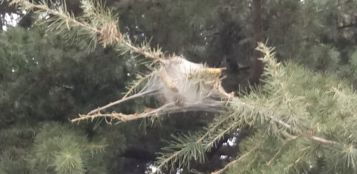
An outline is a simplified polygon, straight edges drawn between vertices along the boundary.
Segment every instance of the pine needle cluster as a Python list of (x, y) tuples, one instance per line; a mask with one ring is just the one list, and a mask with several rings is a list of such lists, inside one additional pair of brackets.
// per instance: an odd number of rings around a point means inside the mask
[(36, 171), (40, 173), (44, 173), (46, 171), (54, 171), (55, 173), (72, 174), (79, 174), (86, 173), (88, 169), (91, 169), (90, 165), (92, 160), (94, 162), (94, 155), (99, 154), (104, 150), (105, 146), (104, 144), (94, 144), (88, 141), (84, 135), (80, 132), (76, 131), (69, 127), (51, 123), (43, 126), (40, 131), (35, 137), (34, 144), (31, 155), (29, 155), (28, 160), (33, 171)]

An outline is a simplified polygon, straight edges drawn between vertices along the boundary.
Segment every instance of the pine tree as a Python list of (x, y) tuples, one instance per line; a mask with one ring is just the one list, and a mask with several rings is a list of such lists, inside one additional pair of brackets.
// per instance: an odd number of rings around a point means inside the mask
[[(315, 66), (319, 71), (323, 70), (324, 74), (313, 72), (292, 61), (277, 63), (274, 50), (261, 43), (257, 48), (264, 56), (262, 60), (265, 65), (263, 77), (263, 87), (256, 89), (252, 89), (250, 93), (231, 98), (227, 95), (223, 111), (220, 109), (216, 116), (205, 128), (182, 135), (174, 136), (172, 141), (161, 152), (157, 161), (158, 172), (174, 171), (178, 168), (190, 169), (194, 163), (204, 163), (207, 159), (206, 154), (211, 151), (223, 137), (238, 130), (249, 130), (248, 136), (239, 144), (240, 154), (237, 159), (230, 162), (222, 169), (213, 173), (221, 173), (230, 168), (228, 172), (237, 173), (356, 173), (355, 162), (356, 158), (355, 119), (356, 110), (354, 106), (356, 95), (353, 89), (344, 81), (327, 71), (330, 67), (333, 71), (340, 60), (338, 48), (331, 44), (323, 43), (330, 39), (320, 36), (301, 37), (294, 35), (297, 40), (292, 41), (290, 45), (278, 45), (278, 52), (283, 57), (288, 56), (304, 57), (296, 61)], [(139, 89), (157, 77), (152, 72), (156, 72), (168, 61), (177, 57), (165, 55), (159, 50), (151, 49), (148, 44), (137, 46), (131, 41), (130, 37), (123, 34), (116, 26), (117, 21), (107, 9), (91, 1), (83, 1), (84, 15), (77, 19), (72, 16), (62, 7), (51, 9), (45, 4), (33, 4), (26, 1), (15, 0), (11, 2), (21, 5), (26, 10), (30, 9), (40, 13), (46, 12), (53, 16), (49, 19), (51, 28), (64, 33), (70, 32), (99, 43), (104, 47), (111, 45), (120, 53), (139, 56), (137, 60), (145, 59), (151, 62), (146, 71), (148, 75), (139, 78), (129, 90), (123, 99), (92, 111), (72, 121), (79, 121), (104, 117), (108, 123), (118, 122), (125, 122), (145, 118), (155, 118), (174, 112), (182, 112), (186, 109), (180, 101), (169, 111), (162, 107), (133, 114), (127, 114), (116, 112), (106, 114), (101, 112), (106, 109), (136, 95), (141, 96), (146, 95)], [(190, 83), (194, 78), (197, 82), (214, 80), (221, 74), (219, 69), (205, 67), (192, 77), (187, 77)], [(301, 2), (285, 1), (283, 6), (280, 1), (275, 1), (282, 7), (287, 6), (295, 10), (292, 15), (301, 14), (306, 14), (304, 10), (315, 7), (316, 3), (301, 5)], [(302, 50), (308, 39), (317, 39), (320, 44), (306, 51)], [(163, 83), (172, 90), (176, 90), (177, 86), (171, 84), (170, 78), (163, 78)], [(279, 34), (272, 34), (272, 44), (285, 43), (279, 40)], [(327, 56), (327, 62), (316, 61), (311, 64), (309, 58), (319, 59)], [(297, 30), (291, 22), (285, 21), (288, 29)], [(354, 66), (354, 53), (348, 61)], [(275, 29), (281, 28), (270, 28), (269, 34)], [(281, 12), (281, 10), (271, 10), (271, 12)], [(209, 111), (205, 107), (197, 109)], [(209, 89), (215, 90), (217, 88), (208, 86)], [(272, 23), (273, 27), (282, 25)], [(313, 45), (310, 41), (306, 46)], [(300, 18), (292, 17), (294, 21)], [(327, 14), (316, 15), (320, 17)], [(306, 35), (302, 32), (300, 36)], [(310, 21), (300, 21), (304, 23)]]
[[(91, 104), (97, 105), (107, 100), (99, 100), (95, 95), (106, 95), (111, 100), (113, 92), (120, 94), (126, 78), (130, 78), (125, 73), (131, 73), (127, 65), (120, 64), (120, 60), (113, 57), (111, 50), (97, 49), (91, 53), (95, 55), (90, 55), (87, 48), (87, 44), (81, 45), (80, 43), (72, 44), (64, 41), (62, 37), (50, 32), (46, 32), (42, 25), (27, 30), (19, 27), (9, 29), (5, 32), (0, 33), (0, 61), (1, 71), (0, 86), (1, 90), (0, 105), (2, 112), (0, 119), (1, 130), (0, 135), (0, 168), (3, 173), (44, 173), (44, 167), (50, 173), (70, 173), (74, 171), (83, 172), (103, 173), (115, 165), (120, 166), (123, 162), (114, 158), (125, 150), (126, 138), (118, 129), (111, 129), (97, 128), (100, 122), (73, 128), (68, 121), (76, 113), (82, 110), (87, 110)], [(61, 160), (64, 154), (71, 154), (74, 160), (73, 164), (80, 164), (76, 170), (71, 170), (64, 163), (63, 166), (55, 165), (56, 159)], [(105, 163), (94, 157), (104, 156), (114, 162)], [(47, 132), (54, 133), (54, 129), (59, 132), (41, 138), (37, 135)], [(51, 156), (47, 162), (43, 162), (42, 152)], [(109, 132), (109, 130), (116, 133), (104, 133), (112, 138), (109, 138), (95, 133)], [(109, 71), (108, 67), (107, 60), (112, 66)], [(112, 150), (103, 152), (103, 148)], [(45, 126), (47, 121), (52, 126)], [(85, 150), (84, 146), (90, 147)], [(114, 63), (113, 58), (118, 61)], [(101, 60), (101, 64), (96, 60)]]

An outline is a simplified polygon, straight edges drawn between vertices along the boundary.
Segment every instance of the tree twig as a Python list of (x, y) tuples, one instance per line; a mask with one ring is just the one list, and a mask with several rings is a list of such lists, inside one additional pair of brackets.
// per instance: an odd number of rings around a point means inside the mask
[(138, 114), (139, 113), (132, 114), (128, 114), (118, 113), (116, 112), (103, 114), (99, 112), (92, 114), (83, 115), (79, 115), (79, 117), (71, 120), (72, 123), (78, 122), (86, 120), (93, 120), (96, 118), (108, 118), (123, 122), (127, 122), (136, 120), (150, 117), (154, 116), (158, 116), (166, 113), (167, 112), (161, 113), (160, 112), (168, 107), (172, 106), (174, 104), (167, 104), (165, 105), (164, 105), (159, 108), (155, 109), (145, 112)]
[(99, 112), (115, 105), (119, 105), (118, 104), (128, 101), (129, 100), (131, 100), (145, 95), (156, 92), (154, 91), (148, 91), (140, 93), (139, 93), (126, 97), (120, 99), (116, 101), (110, 103), (106, 105), (95, 109), (86, 114), (87, 115), (91, 115), (95, 113)]
[(216, 171), (210, 173), (212, 174), (220, 174), (222, 173), (235, 164), (240, 161), (241, 161), (251, 154), (251, 153), (255, 151), (259, 148), (260, 144), (260, 143), (257, 145), (249, 151), (243, 155), (241, 156), (237, 159), (230, 162), (221, 169), (220, 169)]

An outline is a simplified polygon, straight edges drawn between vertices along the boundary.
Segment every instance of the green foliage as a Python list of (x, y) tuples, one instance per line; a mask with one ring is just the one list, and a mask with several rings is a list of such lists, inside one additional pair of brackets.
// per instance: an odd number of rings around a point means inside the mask
[[(7, 141), (0, 141), (0, 173), (116, 173), (123, 160), (116, 160), (127, 145), (132, 147), (147, 146), (150, 152), (158, 151), (156, 144), (159, 139), (171, 133), (182, 136), (174, 136), (158, 154), (157, 165), (163, 173), (178, 167), (195, 168), (197, 163), (208, 163), (207, 154), (219, 146), (220, 140), (238, 129), (250, 128), (248, 138), (241, 140), (239, 145), (240, 155), (217, 174), (232, 166), (228, 173), (356, 173), (356, 101), (357, 95), (353, 88), (356, 84), (356, 70), (357, 65), (355, 28), (353, 21), (355, 1), (342, 1), (329, 0), (321, 1), (271, 0), (262, 2), (263, 32), (270, 44), (276, 47), (277, 57), (272, 50), (261, 45), (260, 50), (265, 54), (264, 61), (266, 66), (262, 86), (227, 103), (227, 111), (213, 119), (192, 117), (186, 120), (179, 118), (162, 119), (162, 126), (147, 134), (136, 129), (137, 124), (121, 125), (116, 128), (105, 128), (102, 121), (76, 128), (58, 122), (49, 124), (30, 126), (22, 123), (55, 120), (66, 121), (70, 115), (81, 113), (113, 100), (123, 93), (125, 84), (132, 79), (126, 75), (142, 70), (151, 71), (135, 58), (140, 54), (152, 58), (164, 56), (160, 49), (151, 49), (148, 42), (136, 47), (135, 43), (145, 42), (145, 37), (153, 37), (153, 45), (159, 44), (167, 51), (193, 56), (194, 60), (204, 60), (219, 67), (224, 57), (249, 62), (253, 54), (255, 30), (252, 20), (252, 1), (194, 1), (162, 1), (128, 2), (131, 8), (123, 9), (118, 5), (112, 7), (122, 10), (120, 23), (121, 33), (117, 29), (118, 21), (111, 11), (104, 8), (102, 4), (91, 1), (82, 1), (83, 16), (78, 18), (68, 11), (64, 5), (54, 6), (50, 9), (27, 6), (26, 10), (33, 9), (41, 13), (46, 12), (52, 14), (45, 21), (54, 32), (33, 28), (29, 30), (15, 29), (0, 34), (0, 107), (3, 112), (0, 118), (1, 131), (0, 138)], [(136, 112), (144, 108), (141, 102), (118, 109), (128, 113)], [(105, 49), (94, 48), (98, 41), (105, 47), (113, 45)], [(88, 55), (87, 45), (92, 45), (92, 55)], [(175, 121), (181, 121), (188, 126), (177, 126)], [(192, 120), (205, 123), (198, 127)], [(106, 144), (106, 151), (102, 152), (101, 144)], [(63, 42), (63, 37), (76, 43)], [(141, 134), (146, 134), (147, 139), (140, 139)], [(57, 31), (62, 36), (55, 36)]]
[[(172, 137), (172, 141), (168, 143), (169, 145), (161, 150), (165, 153), (159, 153), (160, 158), (158, 160), (158, 167), (162, 169), (164, 167), (169, 167), (169, 170), (173, 170), (174, 171), (178, 166), (178, 168), (185, 167), (190, 168), (190, 164), (193, 160), (194, 161), (201, 163), (205, 162), (205, 148), (206, 150), (205, 144), (199, 141), (197, 141), (198, 137), (188, 134), (189, 135), (185, 135), (178, 137), (176, 136)], [(175, 152), (172, 154), (170, 153)]]
[(28, 163), (25, 157), (26, 157), (29, 151), (31, 146), (28, 146), (32, 143), (32, 139), (36, 130), (31, 125), (25, 124), (17, 124), (19, 125), (14, 125), (6, 129), (1, 129), (0, 134), (0, 174), (23, 173), (28, 173)]
[(58, 154), (57, 154), (55, 158), (56, 158), (52, 165), (56, 167), (55, 168), (56, 173), (71, 174), (77, 174), (85, 173), (84, 171), (83, 162), (81, 158), (79, 153), (77, 153), (74, 151), (69, 151), (63, 152), (63, 151)]
[[(265, 116), (270, 126), (256, 127), (257, 122), (253, 123), (258, 130), (252, 138), (244, 141), (240, 146), (244, 157), (244, 152), (248, 153), (257, 142), (264, 142), (255, 149), (256, 153), (250, 153), (249, 158), (247, 157), (237, 163), (237, 170), (233, 169), (234, 173), (263, 173), (269, 171), (269, 173), (298, 173), (311, 172), (318, 168), (320, 173), (337, 173), (343, 171), (343, 173), (354, 173), (356, 169), (353, 164), (356, 159), (355, 153), (356, 141), (354, 136), (355, 128), (355, 123), (351, 120), (355, 120), (355, 107), (348, 103), (353, 102), (356, 95), (344, 82), (336, 80), (338, 78), (330, 74), (319, 74), (313, 73), (293, 63), (287, 63), (284, 68), (280, 65), (274, 64), (267, 65), (268, 78), (265, 80), (266, 84), (263, 89), (268, 89), (268, 97), (259, 96), (258, 98), (262, 100), (257, 107), (255, 98), (250, 102), (261, 116)], [(313, 136), (319, 136), (330, 140), (328, 141), (322, 141), (314, 139)], [(242, 101), (251, 100), (248, 95)], [(319, 163), (323, 161), (323, 165)], [(281, 68), (282, 71), (277, 71)]]
[[(96, 168), (93, 162), (95, 156), (99, 156), (103, 155), (104, 144), (97, 144), (101, 141), (94, 142), (90, 142), (85, 137), (84, 133), (67, 126), (52, 122), (41, 126), (17, 125), (1, 131), (2, 144), (0, 154), (0, 169), (5, 173), (54, 173), (59, 174), (78, 173), (82, 173), (92, 168)], [(86, 166), (87, 163), (91, 163), (91, 166)], [(101, 171), (103, 174), (105, 168)]]
[[(80, 44), (69, 44), (62, 37), (51, 32), (44, 32), (42, 25), (28, 30), (17, 28), (10, 29), (6, 32), (0, 33), (1, 42), (0, 55), (1, 76), (0, 81), (0, 107), (2, 111), (0, 118), (0, 169), (5, 173), (90, 173), (104, 173), (115, 163), (122, 164), (114, 157), (122, 152), (125, 146), (125, 138), (118, 129), (109, 134), (105, 131), (114, 131), (93, 129), (94, 124), (81, 127), (74, 129), (67, 125), (69, 118), (80, 111), (85, 110), (89, 107), (103, 103), (121, 94), (120, 88), (124, 87), (125, 79), (130, 78), (125, 74), (135, 70), (135, 67), (127, 70), (126, 66), (133, 66), (128, 63), (124, 64), (109, 50), (97, 49), (90, 55), (85, 48), (87, 43), (83, 42), (84, 46)], [(91, 135), (92, 140), (86, 139), (91, 134), (88, 129), (94, 132), (99, 132), (109, 136)], [(106, 162), (101, 160), (101, 156), (111, 158), (113, 162)], [(107, 99), (103, 98), (99, 100), (97, 95), (107, 95)], [(50, 124), (37, 124), (44, 121), (54, 121)], [(104, 148), (108, 151), (103, 152)]]
[(39, 29), (34, 29), (31, 31), (27, 31), (17, 28), (1, 34), (1, 42), (6, 43), (0, 49), (2, 54), (1, 59), (5, 68), (1, 69), (2, 73), (1, 94), (0, 107), (5, 110), (0, 117), (2, 125), (13, 121), (18, 118), (25, 119), (55, 119), (66, 120), (71, 114), (75, 114), (84, 108), (89, 107), (86, 103), (93, 106), (101, 101), (96, 99), (98, 92), (106, 93), (108, 98), (115, 98), (115, 94), (119, 95), (122, 92), (118, 89), (124, 85), (125, 81), (128, 77), (125, 73), (130, 73), (136, 69), (127, 70), (126, 65), (109, 51), (97, 50), (90, 55), (78, 46), (71, 45), (65, 42), (60, 37), (50, 33), (44, 33)]
[[(32, 151), (28, 157), (28, 159), (31, 165), (31, 171), (34, 173), (46, 173), (69, 174), (77, 174), (84, 173), (88, 170), (92, 170), (92, 168), (96, 168), (96, 166), (87, 164), (91, 161), (95, 160), (96, 157), (100, 157), (102, 155), (105, 148), (105, 144), (94, 144), (87, 139), (84, 133), (71, 127), (72, 126), (61, 125), (57, 123), (47, 123), (40, 128), (39, 132), (34, 139), (34, 146), (32, 147)], [(99, 172), (103, 173), (104, 171)], [(99, 143), (100, 141), (96, 141)]]
[[(212, 124), (229, 129), (217, 129), (223, 135), (245, 125), (252, 127), (252, 136), (240, 144), (241, 156), (234, 162), (238, 169), (233, 173), (298, 173), (311, 172), (317, 168), (323, 173), (336, 173), (342, 171), (347, 174), (356, 172), (355, 164), (356, 156), (356, 139), (354, 135), (356, 123), (352, 120), (356, 119), (354, 103), (357, 94), (342, 81), (337, 80), (335, 76), (328, 74), (316, 74), (293, 63), (279, 64), (274, 59), (274, 53), (269, 49), (261, 45), (258, 49), (266, 54), (263, 59), (266, 64), (264, 85), (261, 90), (253, 92), (238, 99), (233, 99), (230, 105), (231, 114), (216, 120)], [(196, 146), (190, 146), (191, 142), (203, 144), (211, 141), (209, 136), (193, 136), (189, 137), (183, 136), (171, 144), (182, 144), (172, 146), (179, 150), (172, 150), (167, 154), (163, 154), (163, 159), (159, 160), (161, 166), (169, 160), (181, 164), (186, 164), (185, 161), (203, 159), (205, 154), (212, 146), (208, 148), (196, 148)], [(213, 133), (213, 137), (220, 137), (219, 135)], [(216, 142), (220, 138), (212, 140)], [(210, 134), (209, 128), (206, 133)], [(228, 119), (232, 121), (224, 122)], [(323, 161), (323, 166), (319, 163)]]

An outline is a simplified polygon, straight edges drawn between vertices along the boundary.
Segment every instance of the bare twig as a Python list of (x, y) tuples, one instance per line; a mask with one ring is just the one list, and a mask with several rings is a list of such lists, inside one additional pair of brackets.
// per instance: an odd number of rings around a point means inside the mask
[(159, 113), (163, 110), (168, 107), (172, 106), (172, 104), (167, 104), (165, 105), (164, 105), (159, 108), (151, 110), (146, 112), (140, 113), (131, 114), (115, 113), (117, 112), (103, 114), (98, 112), (93, 114), (81, 115), (77, 118), (71, 120), (72, 123), (78, 122), (86, 120), (93, 120), (97, 118), (108, 118), (123, 122), (127, 122), (136, 120), (150, 117), (154, 116), (158, 116), (165, 113)]
[(110, 103), (104, 106), (98, 108), (91, 111), (87, 114), (85, 115), (91, 115), (106, 109), (115, 105), (117, 105), (126, 101), (131, 100), (136, 98), (141, 97), (148, 94), (156, 92), (154, 91), (147, 91), (145, 92), (139, 93), (126, 97), (120, 99), (116, 101)]

